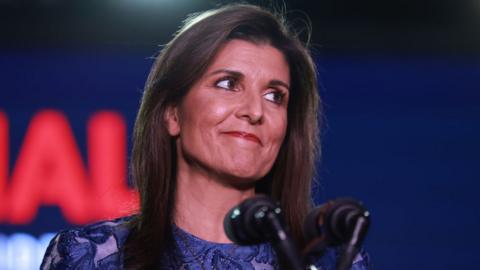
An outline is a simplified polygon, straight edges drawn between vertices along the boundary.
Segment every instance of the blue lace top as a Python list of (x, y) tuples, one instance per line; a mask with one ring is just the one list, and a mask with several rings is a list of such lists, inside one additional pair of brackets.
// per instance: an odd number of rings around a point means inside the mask
[[(123, 269), (123, 259), (122, 248), (129, 233), (126, 223), (132, 217), (125, 217), (115, 220), (101, 222), (78, 229), (67, 230), (59, 233), (53, 238), (48, 247), (40, 269)], [(233, 244), (222, 244), (205, 241), (184, 231), (174, 225), (173, 231), (175, 247), (164, 254), (161, 260), (162, 265), (159, 269), (260, 269), (264, 270), (279, 269), (275, 254), (270, 244), (264, 244), (252, 246), (241, 246)], [(319, 270), (334, 270), (337, 257), (337, 252), (333, 249), (329, 249), (315, 264)], [(370, 270), (371, 268), (368, 257), (365, 253), (360, 253), (354, 261), (351, 270)]]

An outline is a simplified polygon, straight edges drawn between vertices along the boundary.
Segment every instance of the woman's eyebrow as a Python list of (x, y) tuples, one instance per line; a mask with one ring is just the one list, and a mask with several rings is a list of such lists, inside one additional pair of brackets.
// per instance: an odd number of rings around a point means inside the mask
[(273, 86), (281, 86), (285, 87), (288, 91), (290, 90), (290, 86), (286, 83), (280, 80), (272, 80), (271, 82), (270, 80), (270, 85)]
[(210, 73), (209, 75), (214, 75), (220, 73), (226, 73), (234, 77), (239, 78), (244, 77), (244, 76), (241, 72), (233, 70), (225, 69), (219, 69)]
[[(239, 78), (243, 78), (244, 76), (244, 74), (238, 71), (227, 69), (219, 69), (209, 73), (209, 76), (221, 73), (225, 73), (231, 75), (232, 77)], [(272, 79), (269, 83), (270, 86), (282, 86), (286, 88), (288, 90), (290, 90), (290, 86), (286, 83), (280, 80), (279, 80), (274, 79), (273, 81)]]

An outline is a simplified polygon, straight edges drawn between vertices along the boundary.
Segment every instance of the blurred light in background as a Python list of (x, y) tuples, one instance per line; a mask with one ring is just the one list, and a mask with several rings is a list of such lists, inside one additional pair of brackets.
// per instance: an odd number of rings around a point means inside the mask
[[(118, 8), (122, 10), (124, 15), (132, 17), (136, 17), (141, 24), (147, 24), (144, 17), (153, 16), (162, 16), (164, 19), (164, 16), (172, 16), (172, 11), (173, 14), (181, 12), (189, 9), (193, 7), (203, 1), (195, 0), (128, 0), (115, 0), (113, 1), (107, 1), (108, 5), (104, 3), (104, 7), (112, 9)], [(95, 6), (91, 6), (92, 10), (96, 8)]]
[(56, 234), (50, 233), (46, 233), (37, 238), (29, 234), (23, 233), (15, 233), (8, 236), (0, 233), (0, 270), (23, 270), (38, 269), (40, 265), (47, 247), (50, 241), (54, 236)]
[(196, 1), (188, 0), (117, 0), (115, 1), (109, 1), (112, 6), (117, 5), (123, 5), (133, 7), (131, 8), (140, 7), (154, 8), (163, 7), (170, 7), (183, 5), (195, 2)]

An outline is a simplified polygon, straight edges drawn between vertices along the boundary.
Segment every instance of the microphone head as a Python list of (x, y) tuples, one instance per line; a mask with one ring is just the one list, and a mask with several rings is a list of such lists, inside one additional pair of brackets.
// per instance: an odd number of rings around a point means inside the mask
[(263, 220), (267, 211), (273, 211), (279, 216), (281, 211), (277, 203), (267, 196), (265, 195), (256, 195), (243, 201), (238, 205), (232, 208), (226, 215), (224, 219), (224, 229), (228, 238), (235, 243), (242, 245), (251, 245), (269, 241), (271, 238), (271, 233), (263, 224)]
[[(319, 237), (323, 238), (327, 243), (329, 245), (334, 246), (346, 243), (350, 238), (355, 229), (357, 221), (360, 217), (364, 218), (366, 223), (362, 228), (363, 232), (359, 235), (364, 236), (369, 224), (369, 213), (360, 202), (354, 200), (349, 198), (342, 198), (332, 201), (330, 201), (312, 210), (306, 217), (304, 225), (304, 232), (307, 239), (313, 239)], [(359, 239), (360, 243), (364, 239)]]

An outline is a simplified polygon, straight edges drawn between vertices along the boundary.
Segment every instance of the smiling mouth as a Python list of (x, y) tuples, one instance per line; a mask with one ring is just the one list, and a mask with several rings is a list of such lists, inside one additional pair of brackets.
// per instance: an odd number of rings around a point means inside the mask
[(221, 132), (224, 134), (232, 136), (241, 138), (258, 143), (258, 144), (262, 145), (262, 143), (261, 141), (256, 135), (249, 133), (237, 131), (230, 131), (228, 132)]

